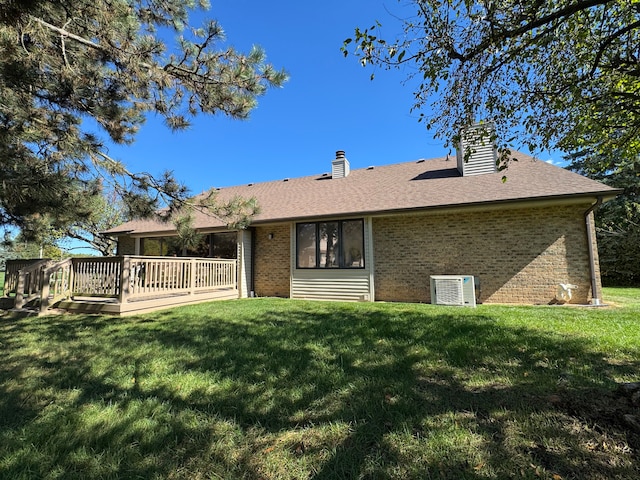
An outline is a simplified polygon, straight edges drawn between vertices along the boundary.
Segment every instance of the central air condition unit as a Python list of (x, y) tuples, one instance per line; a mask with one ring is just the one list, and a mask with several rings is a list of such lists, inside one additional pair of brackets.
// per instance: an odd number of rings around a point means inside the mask
[(446, 305), (469, 306), (476, 307), (475, 286), (474, 277), (469, 275), (435, 275), (430, 277), (431, 299), (431, 304)]

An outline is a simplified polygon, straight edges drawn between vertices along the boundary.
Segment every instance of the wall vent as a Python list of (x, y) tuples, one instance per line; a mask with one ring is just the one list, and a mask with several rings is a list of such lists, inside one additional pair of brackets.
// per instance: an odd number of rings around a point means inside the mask
[(474, 277), (469, 275), (435, 275), (430, 277), (431, 303), (441, 305), (476, 306), (475, 285)]
[[(497, 172), (497, 151), (494, 143), (491, 138), (494, 134), (494, 127), (490, 124), (483, 124), (470, 127), (463, 130), (460, 135), (460, 141), (457, 147), (456, 153), (458, 170), (464, 176), (469, 176), (493, 173)], [(468, 159), (464, 157), (469, 153)]]

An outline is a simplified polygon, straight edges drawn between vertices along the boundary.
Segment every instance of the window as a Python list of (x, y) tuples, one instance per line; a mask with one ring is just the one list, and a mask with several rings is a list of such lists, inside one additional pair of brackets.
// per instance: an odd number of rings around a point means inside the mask
[(353, 220), (307, 223), (300, 223), (296, 225), (296, 268), (364, 268), (364, 220)]
[(177, 236), (169, 237), (149, 237), (141, 239), (141, 249), (142, 255), (149, 256), (178, 256), (201, 257), (210, 257), (226, 259), (237, 259), (237, 232), (223, 232), (221, 233), (213, 233), (209, 235), (203, 234), (198, 236), (197, 243), (189, 247), (182, 247), (180, 240)]
[(149, 237), (141, 239), (141, 251), (143, 256), (179, 256), (183, 249), (179, 246), (178, 237)]
[(200, 257), (200, 258), (209, 256), (209, 236), (205, 234), (197, 234), (193, 239), (193, 244), (185, 246), (184, 251), (185, 256), (190, 257)]
[(222, 233), (215, 233), (211, 234), (212, 246), (212, 255), (214, 258), (229, 259), (237, 259), (238, 248), (237, 243), (237, 232), (224, 232)]

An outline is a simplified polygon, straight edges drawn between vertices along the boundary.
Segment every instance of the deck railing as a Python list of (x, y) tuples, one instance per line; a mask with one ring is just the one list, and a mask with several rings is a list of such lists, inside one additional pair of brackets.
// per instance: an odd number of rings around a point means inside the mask
[(23, 289), (22, 293), (29, 292), (33, 290), (38, 281), (38, 271), (43, 268), (51, 260), (47, 259), (19, 259), (17, 260), (6, 260), (5, 269), (5, 275), (3, 291), (5, 296), (12, 296), (17, 294), (20, 277), (20, 270), (25, 270), (25, 274)]
[[(124, 258), (123, 269), (129, 272), (128, 292), (123, 290), (121, 294), (122, 300), (131, 300), (165, 295), (192, 294), (218, 288), (231, 287), (235, 288), (237, 280), (237, 265), (236, 260), (170, 257), (154, 257), (133, 256)], [(123, 286), (128, 284), (123, 281)]]
[(100, 257), (96, 258), (72, 258), (72, 281), (70, 281), (73, 296), (93, 297), (91, 296), (117, 298), (120, 290), (123, 257)]
[(16, 308), (22, 307), (27, 300), (36, 297), (40, 298), (41, 311), (47, 310), (48, 306), (61, 298), (86, 297), (115, 298), (121, 303), (147, 299), (181, 295), (195, 295), (217, 289), (237, 287), (237, 260), (175, 257), (122, 256), (118, 257), (79, 258), (68, 259), (55, 263), (49, 260), (27, 261), (7, 261), (5, 280), (5, 295), (11, 292), (16, 293)]
[(44, 312), (48, 309), (50, 305), (63, 298), (69, 298), (71, 295), (71, 285), (73, 278), (73, 268), (72, 259), (69, 258), (56, 263), (49, 263), (42, 273), (39, 296), (40, 300), (40, 311)]

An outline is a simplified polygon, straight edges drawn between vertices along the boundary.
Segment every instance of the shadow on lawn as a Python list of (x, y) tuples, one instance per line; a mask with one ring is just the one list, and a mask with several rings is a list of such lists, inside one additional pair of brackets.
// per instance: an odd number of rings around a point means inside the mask
[[(331, 451), (307, 471), (308, 478), (509, 478), (517, 474), (529, 479), (555, 474), (563, 478), (635, 478), (640, 473), (632, 452), (617, 457), (593, 440), (605, 437), (609, 442), (626, 441), (637, 451), (639, 438), (613, 417), (605, 424), (576, 407), (584, 394), (606, 400), (611, 378), (636, 371), (640, 364), (613, 365), (580, 341), (499, 324), (494, 319), (468, 311), (452, 310), (452, 314), (424, 307), (385, 306), (378, 309), (284, 302), (269, 304), (268, 310), (234, 308), (231, 304), (212, 306), (205, 322), (199, 314), (175, 318), (172, 310), (137, 319), (86, 317), (29, 319), (1, 324), (0, 377), (0, 429), (36, 435), (37, 455), (21, 458), (19, 443), (12, 436), (12, 451), (0, 447), (2, 455), (12, 454), (13, 462), (0, 464), (0, 473), (47, 472), (60, 468), (80, 478), (188, 477), (195, 471), (204, 477), (269, 478), (257, 457), (271, 445), (242, 446), (242, 436), (255, 431), (273, 435), (292, 430), (298, 433), (295, 444), (285, 446), (295, 456), (315, 455), (322, 449)], [(349, 424), (351, 428), (338, 445), (305, 445), (304, 431), (327, 424)], [(212, 379), (211, 383), (183, 392), (174, 380), (158, 381), (152, 354), (168, 356), (162, 367), (172, 379), (193, 375)], [(93, 408), (117, 408), (122, 418), (88, 425), (82, 411)], [(456, 445), (438, 428), (471, 432), (477, 445)], [(16, 355), (29, 334), (43, 341), (41, 354)], [(39, 380), (23, 388), (9, 380), (28, 376), (32, 370), (40, 374)], [(116, 444), (122, 451), (112, 465), (92, 465), (96, 457), (103, 463)], [(62, 413), (39, 414), (54, 402), (73, 406)], [(406, 439), (406, 452), (389, 439), (394, 434)], [(111, 366), (96, 373), (96, 357)], [(224, 454), (224, 443), (239, 450), (236, 455)], [(550, 421), (537, 422), (530, 417), (548, 416)], [(142, 426), (151, 421), (151, 435)], [(121, 380), (129, 372), (130, 386)], [(39, 398), (29, 397), (37, 386)], [(67, 460), (75, 454), (84, 461)]]

